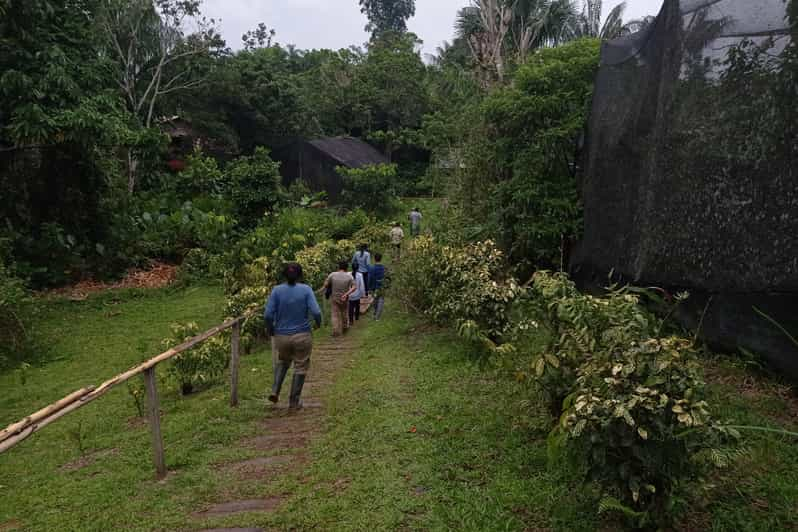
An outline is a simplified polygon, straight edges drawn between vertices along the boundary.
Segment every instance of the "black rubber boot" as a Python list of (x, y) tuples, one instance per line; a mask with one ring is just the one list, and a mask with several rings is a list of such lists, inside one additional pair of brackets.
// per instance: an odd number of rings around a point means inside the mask
[(279, 402), (279, 394), (288, 371), (289, 367), (288, 365), (282, 362), (278, 361), (275, 366), (274, 381), (272, 391), (268, 398), (270, 402), (275, 403)]
[(294, 374), (290, 393), (289, 404), (289, 408), (293, 409), (297, 409), (302, 408), (302, 404), (300, 400), (301, 393), (305, 382), (306, 375), (302, 374)]

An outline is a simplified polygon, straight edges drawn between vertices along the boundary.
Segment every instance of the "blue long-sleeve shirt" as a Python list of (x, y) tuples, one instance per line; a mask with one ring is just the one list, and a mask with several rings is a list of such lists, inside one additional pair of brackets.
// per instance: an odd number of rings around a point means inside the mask
[(373, 292), (379, 289), (383, 288), (384, 284), (385, 274), (386, 270), (384, 265), (379, 263), (369, 267), (369, 285), (368, 289)]
[(371, 254), (367, 251), (362, 252), (358, 250), (353, 256), (352, 263), (358, 265), (358, 273), (366, 273), (369, 271), (369, 267), (371, 263)]
[(264, 315), (268, 330), (273, 330), (276, 335), (284, 335), (288, 336), (312, 331), (309, 316), (314, 319), (317, 325), (321, 326), (322, 322), (321, 310), (312, 289), (307, 285), (299, 283), (295, 285), (281, 284), (273, 289), (266, 305)]

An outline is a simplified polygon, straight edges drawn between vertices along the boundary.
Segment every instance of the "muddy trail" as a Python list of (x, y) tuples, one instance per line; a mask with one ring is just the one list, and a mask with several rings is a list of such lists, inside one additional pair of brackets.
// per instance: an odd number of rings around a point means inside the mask
[[(308, 450), (310, 446), (324, 431), (326, 415), (326, 403), (335, 375), (351, 362), (355, 347), (351, 337), (324, 339), (314, 346), (310, 371), (302, 395), (303, 408), (297, 411), (289, 410), (287, 406), (291, 372), (287, 378), (278, 405), (264, 404), (265, 416), (259, 423), (258, 435), (242, 440), (237, 444), (242, 448), (256, 453), (245, 460), (217, 464), (222, 473), (229, 473), (236, 482), (257, 484), (264, 488), (270, 483), (279, 483), (286, 478), (292, 478), (301, 483), (303, 473), (311, 462)], [(244, 499), (218, 493), (218, 501), (191, 514), (192, 519), (200, 526), (203, 521), (214, 520), (235, 521), (236, 526), (220, 528), (206, 528), (199, 526), (193, 529), (205, 532), (257, 532), (265, 529), (251, 526), (247, 519), (252, 519), (253, 514), (275, 512), (294, 494), (283, 490), (279, 495), (262, 498)]]

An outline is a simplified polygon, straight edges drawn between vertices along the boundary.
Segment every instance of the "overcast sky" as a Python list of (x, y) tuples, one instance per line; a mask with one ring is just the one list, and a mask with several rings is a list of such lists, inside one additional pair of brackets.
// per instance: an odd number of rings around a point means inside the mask
[[(261, 22), (276, 30), (278, 43), (293, 44), (302, 49), (326, 48), (337, 49), (347, 47), (352, 44), (361, 45), (369, 39), (364, 29), (366, 20), (359, 10), (358, 0), (204, 0), (204, 13), (208, 16), (217, 19), (222, 33), (230, 47), (236, 49), (241, 48), (241, 35)], [(409, 28), (424, 41), (424, 53), (432, 53), (445, 40), (452, 40), (453, 26), (457, 11), (468, 4), (469, 0), (416, 0), (416, 16), (409, 21)], [(628, 0), (625, 19), (657, 14), (664, 0)], [(606, 15), (620, 0), (607, 0), (603, 9)]]

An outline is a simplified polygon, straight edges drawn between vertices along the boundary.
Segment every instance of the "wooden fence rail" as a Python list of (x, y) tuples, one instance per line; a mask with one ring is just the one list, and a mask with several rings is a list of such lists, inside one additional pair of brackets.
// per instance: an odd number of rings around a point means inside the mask
[(160, 411), (155, 372), (156, 365), (170, 359), (231, 328), (231, 358), (230, 365), (231, 387), (231, 407), (238, 406), (238, 385), (241, 323), (249, 316), (245, 315), (221, 324), (106, 381), (97, 387), (82, 388), (0, 431), (0, 454), (6, 451), (53, 422), (104, 395), (114, 387), (140, 374), (144, 375), (147, 403), (147, 413), (152, 436), (154, 462), (158, 478), (163, 478), (166, 474), (165, 459), (160, 424)]

